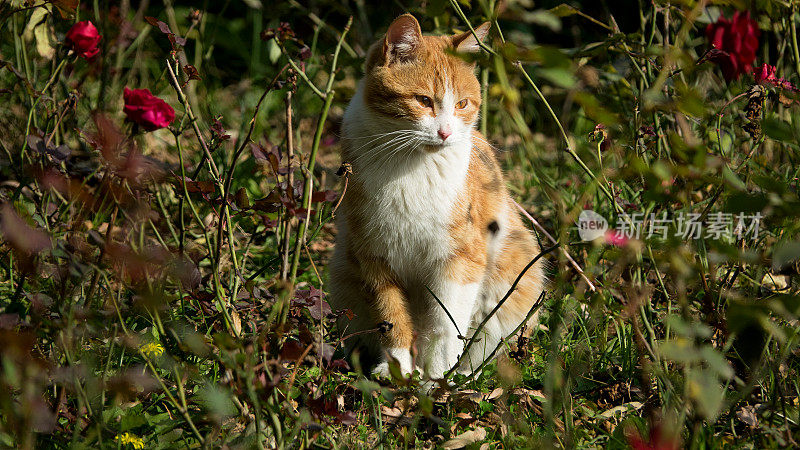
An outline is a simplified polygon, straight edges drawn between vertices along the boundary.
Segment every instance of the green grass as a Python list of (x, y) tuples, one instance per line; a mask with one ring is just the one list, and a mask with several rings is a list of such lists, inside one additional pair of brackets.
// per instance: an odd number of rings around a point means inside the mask
[[(758, 92), (750, 73), (728, 82), (716, 64), (706, 60), (705, 26), (734, 12), (733, 5), (711, 4), (541, 4), (438, 1), (377, 6), (360, 2), (173, 2), (55, 2), (44, 6), (16, 1), (0, 4), (0, 386), (0, 445), (25, 448), (344, 447), (630, 448), (640, 437), (653, 448), (794, 447), (800, 436), (798, 245), (798, 93), (768, 85)], [(364, 52), (398, 14), (409, 11), (419, 19), (426, 33), (450, 33), (490, 19), (494, 25), (486, 51), (475, 59), (486, 99), (480, 127), (498, 149), (513, 196), (567, 251), (597, 288), (593, 292), (558, 248), (547, 256), (549, 281), (540, 324), (528, 340), (510, 337), (501, 357), (476, 377), (453, 376), (450, 386), (431, 391), (418, 379), (374, 380), (362, 374), (357, 358), (344, 361), (335, 313), (325, 311), (326, 267), (336, 235), (331, 219), (345, 183), (338, 155), (339, 123), (362, 68)], [(708, 223), (720, 214), (762, 214), (758, 237), (679, 237), (674, 223), (667, 239), (643, 235), (622, 245), (580, 239), (575, 225), (583, 209), (595, 210), (613, 225), (630, 218), (696, 213)], [(761, 30), (755, 64), (774, 64), (778, 76), (798, 85), (797, 8), (766, 0), (748, 9)], [(124, 120), (122, 93), (125, 87), (147, 88), (176, 110), (171, 128), (146, 133)], [(62, 44), (67, 31), (77, 20), (92, 20), (103, 37), (94, 62), (75, 57)], [(145, 20), (154, 17), (187, 42), (172, 45), (169, 35)], [(51, 155), (60, 144), (71, 151), (64, 161)], [(288, 169), (287, 127), (292, 137), (293, 165)], [(200, 79), (188, 80), (187, 64), (196, 69)], [(287, 120), (287, 98), (291, 98), (291, 127)], [(553, 245), (539, 233), (542, 249)], [(297, 188), (287, 189), (290, 173)]]

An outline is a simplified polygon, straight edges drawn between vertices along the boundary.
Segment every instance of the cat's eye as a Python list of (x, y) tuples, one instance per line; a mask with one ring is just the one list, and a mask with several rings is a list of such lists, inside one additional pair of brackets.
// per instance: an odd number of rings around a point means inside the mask
[(422, 95), (418, 95), (417, 94), (416, 99), (423, 107), (428, 108), (432, 108), (433, 106), (433, 102), (431, 98), (427, 96)]
[(457, 109), (463, 109), (467, 106), (468, 102), (468, 100), (467, 99), (463, 99), (457, 103), (456, 106)]

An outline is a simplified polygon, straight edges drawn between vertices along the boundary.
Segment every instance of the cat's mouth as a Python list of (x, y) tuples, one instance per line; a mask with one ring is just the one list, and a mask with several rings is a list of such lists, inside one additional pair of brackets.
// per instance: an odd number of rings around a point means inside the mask
[(453, 140), (448, 140), (445, 142), (441, 141), (437, 142), (433, 142), (429, 141), (422, 144), (420, 148), (423, 148), (425, 152), (430, 153), (436, 153), (448, 148), (450, 148), (458, 144)]
[(444, 149), (447, 146), (443, 143), (439, 144), (423, 144), (422, 147), (427, 153), (436, 153)]

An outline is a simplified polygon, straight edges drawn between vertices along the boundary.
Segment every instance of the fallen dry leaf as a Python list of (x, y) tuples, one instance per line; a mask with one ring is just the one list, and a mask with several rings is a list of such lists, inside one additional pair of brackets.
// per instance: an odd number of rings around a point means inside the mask
[(470, 444), (478, 442), (486, 438), (486, 430), (483, 428), (478, 428), (473, 430), (469, 430), (443, 443), (441, 448), (448, 449), (458, 449), (463, 448)]
[(758, 418), (756, 414), (756, 409), (753, 405), (749, 405), (739, 409), (736, 413), (736, 417), (741, 421), (747, 425), (752, 428), (756, 428), (758, 426), (759, 422)]
[(504, 392), (503, 388), (499, 387), (491, 391), (487, 397), (484, 399), (488, 400), (492, 400), (501, 396)]
[(401, 426), (411, 425), (411, 422), (410, 418), (403, 414), (403, 412), (400, 408), (396, 407), (389, 407), (385, 405), (381, 405), (381, 413), (384, 421), (390, 424), (398, 424)]

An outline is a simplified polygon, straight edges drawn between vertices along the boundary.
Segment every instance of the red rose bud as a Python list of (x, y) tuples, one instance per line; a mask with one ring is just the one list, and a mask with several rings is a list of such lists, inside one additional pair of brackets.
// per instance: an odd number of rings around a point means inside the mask
[(730, 20), (722, 16), (715, 23), (707, 25), (706, 36), (712, 46), (722, 51), (713, 57), (708, 57), (720, 65), (726, 80), (735, 80), (743, 73), (751, 71), (759, 41), (760, 31), (756, 22), (750, 18), (749, 12), (744, 13), (736, 12)]
[(172, 107), (161, 99), (155, 96), (147, 89), (128, 89), (127, 86), (124, 90), (124, 106), (123, 110), (129, 120), (139, 125), (148, 131), (152, 131), (169, 126), (175, 118), (175, 113)]
[(97, 29), (91, 21), (81, 21), (73, 25), (66, 35), (65, 40), (65, 45), (75, 52), (78, 55), (86, 59), (91, 59), (99, 53), (99, 49), (97, 46), (101, 38)]

